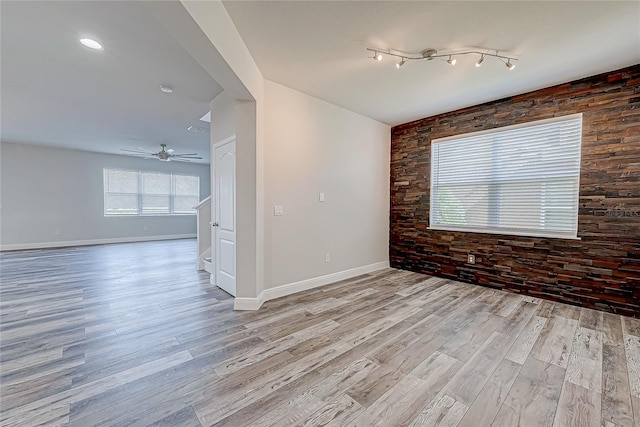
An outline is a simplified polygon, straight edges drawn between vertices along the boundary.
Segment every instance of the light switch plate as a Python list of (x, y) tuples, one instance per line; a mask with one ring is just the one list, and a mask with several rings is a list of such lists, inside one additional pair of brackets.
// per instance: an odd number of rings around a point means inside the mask
[(320, 202), (324, 202), (325, 200), (325, 193), (321, 192), (319, 194), (319, 200)]
[(284, 214), (284, 210), (283, 206), (276, 205), (275, 207), (274, 205), (274, 216), (283, 216)]

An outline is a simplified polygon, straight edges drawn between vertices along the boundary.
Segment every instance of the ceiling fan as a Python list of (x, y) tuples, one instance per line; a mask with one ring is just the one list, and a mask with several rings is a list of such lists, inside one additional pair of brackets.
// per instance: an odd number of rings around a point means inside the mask
[(158, 152), (154, 152), (150, 150), (140, 147), (138, 147), (138, 150), (122, 149), (120, 150), (126, 152), (133, 153), (132, 155), (141, 157), (149, 159), (152, 158), (156, 158), (162, 161), (179, 161), (188, 162), (191, 160), (203, 159), (195, 153), (174, 153), (173, 149), (166, 150), (166, 144), (160, 144), (162, 149)]

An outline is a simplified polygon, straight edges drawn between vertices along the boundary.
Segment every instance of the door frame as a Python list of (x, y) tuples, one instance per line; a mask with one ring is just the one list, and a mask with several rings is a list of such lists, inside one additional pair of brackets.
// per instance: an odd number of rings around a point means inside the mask
[[(216, 221), (215, 216), (215, 196), (214, 192), (216, 191), (215, 172), (215, 153), (216, 149), (228, 143), (235, 141), (237, 145), (236, 134), (211, 144), (211, 156), (210, 168), (211, 202), (211, 220), (210, 224), (211, 242), (211, 253), (212, 271), (210, 274), (210, 284), (217, 286), (215, 278), (217, 273), (215, 246), (215, 242), (217, 230), (211, 225)], [(237, 240), (234, 249), (235, 253), (234, 260), (235, 264), (234, 267), (234, 271), (236, 271), (236, 290), (237, 288)], [(237, 185), (234, 185), (234, 204), (236, 199)], [(236, 229), (236, 236), (237, 234), (237, 222), (235, 216), (234, 218), (234, 222)], [(236, 215), (236, 210), (234, 206), (234, 216)]]

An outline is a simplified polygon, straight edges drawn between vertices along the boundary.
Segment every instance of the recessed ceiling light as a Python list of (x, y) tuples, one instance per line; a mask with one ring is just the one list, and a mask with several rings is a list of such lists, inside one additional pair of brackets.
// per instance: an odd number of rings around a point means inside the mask
[(104, 50), (103, 46), (99, 42), (92, 39), (86, 38), (80, 38), (80, 43), (89, 48), (96, 50)]
[(161, 84), (160, 89), (163, 93), (171, 93), (173, 92), (173, 88), (167, 85), (162, 85)]

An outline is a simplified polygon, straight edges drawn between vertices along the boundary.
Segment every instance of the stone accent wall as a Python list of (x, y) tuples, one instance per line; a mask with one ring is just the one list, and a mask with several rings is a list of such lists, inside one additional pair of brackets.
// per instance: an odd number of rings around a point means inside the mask
[[(430, 274), (552, 300), (636, 317), (640, 317), (640, 64), (628, 68), (396, 126), (392, 129), (390, 241), (390, 261), (392, 267)], [(535, 238), (502, 235), (429, 230), (430, 146), (433, 139), (565, 115), (583, 112), (583, 130), (579, 210), (578, 240)], [(466, 264), (468, 252), (476, 255), (476, 265)]]

